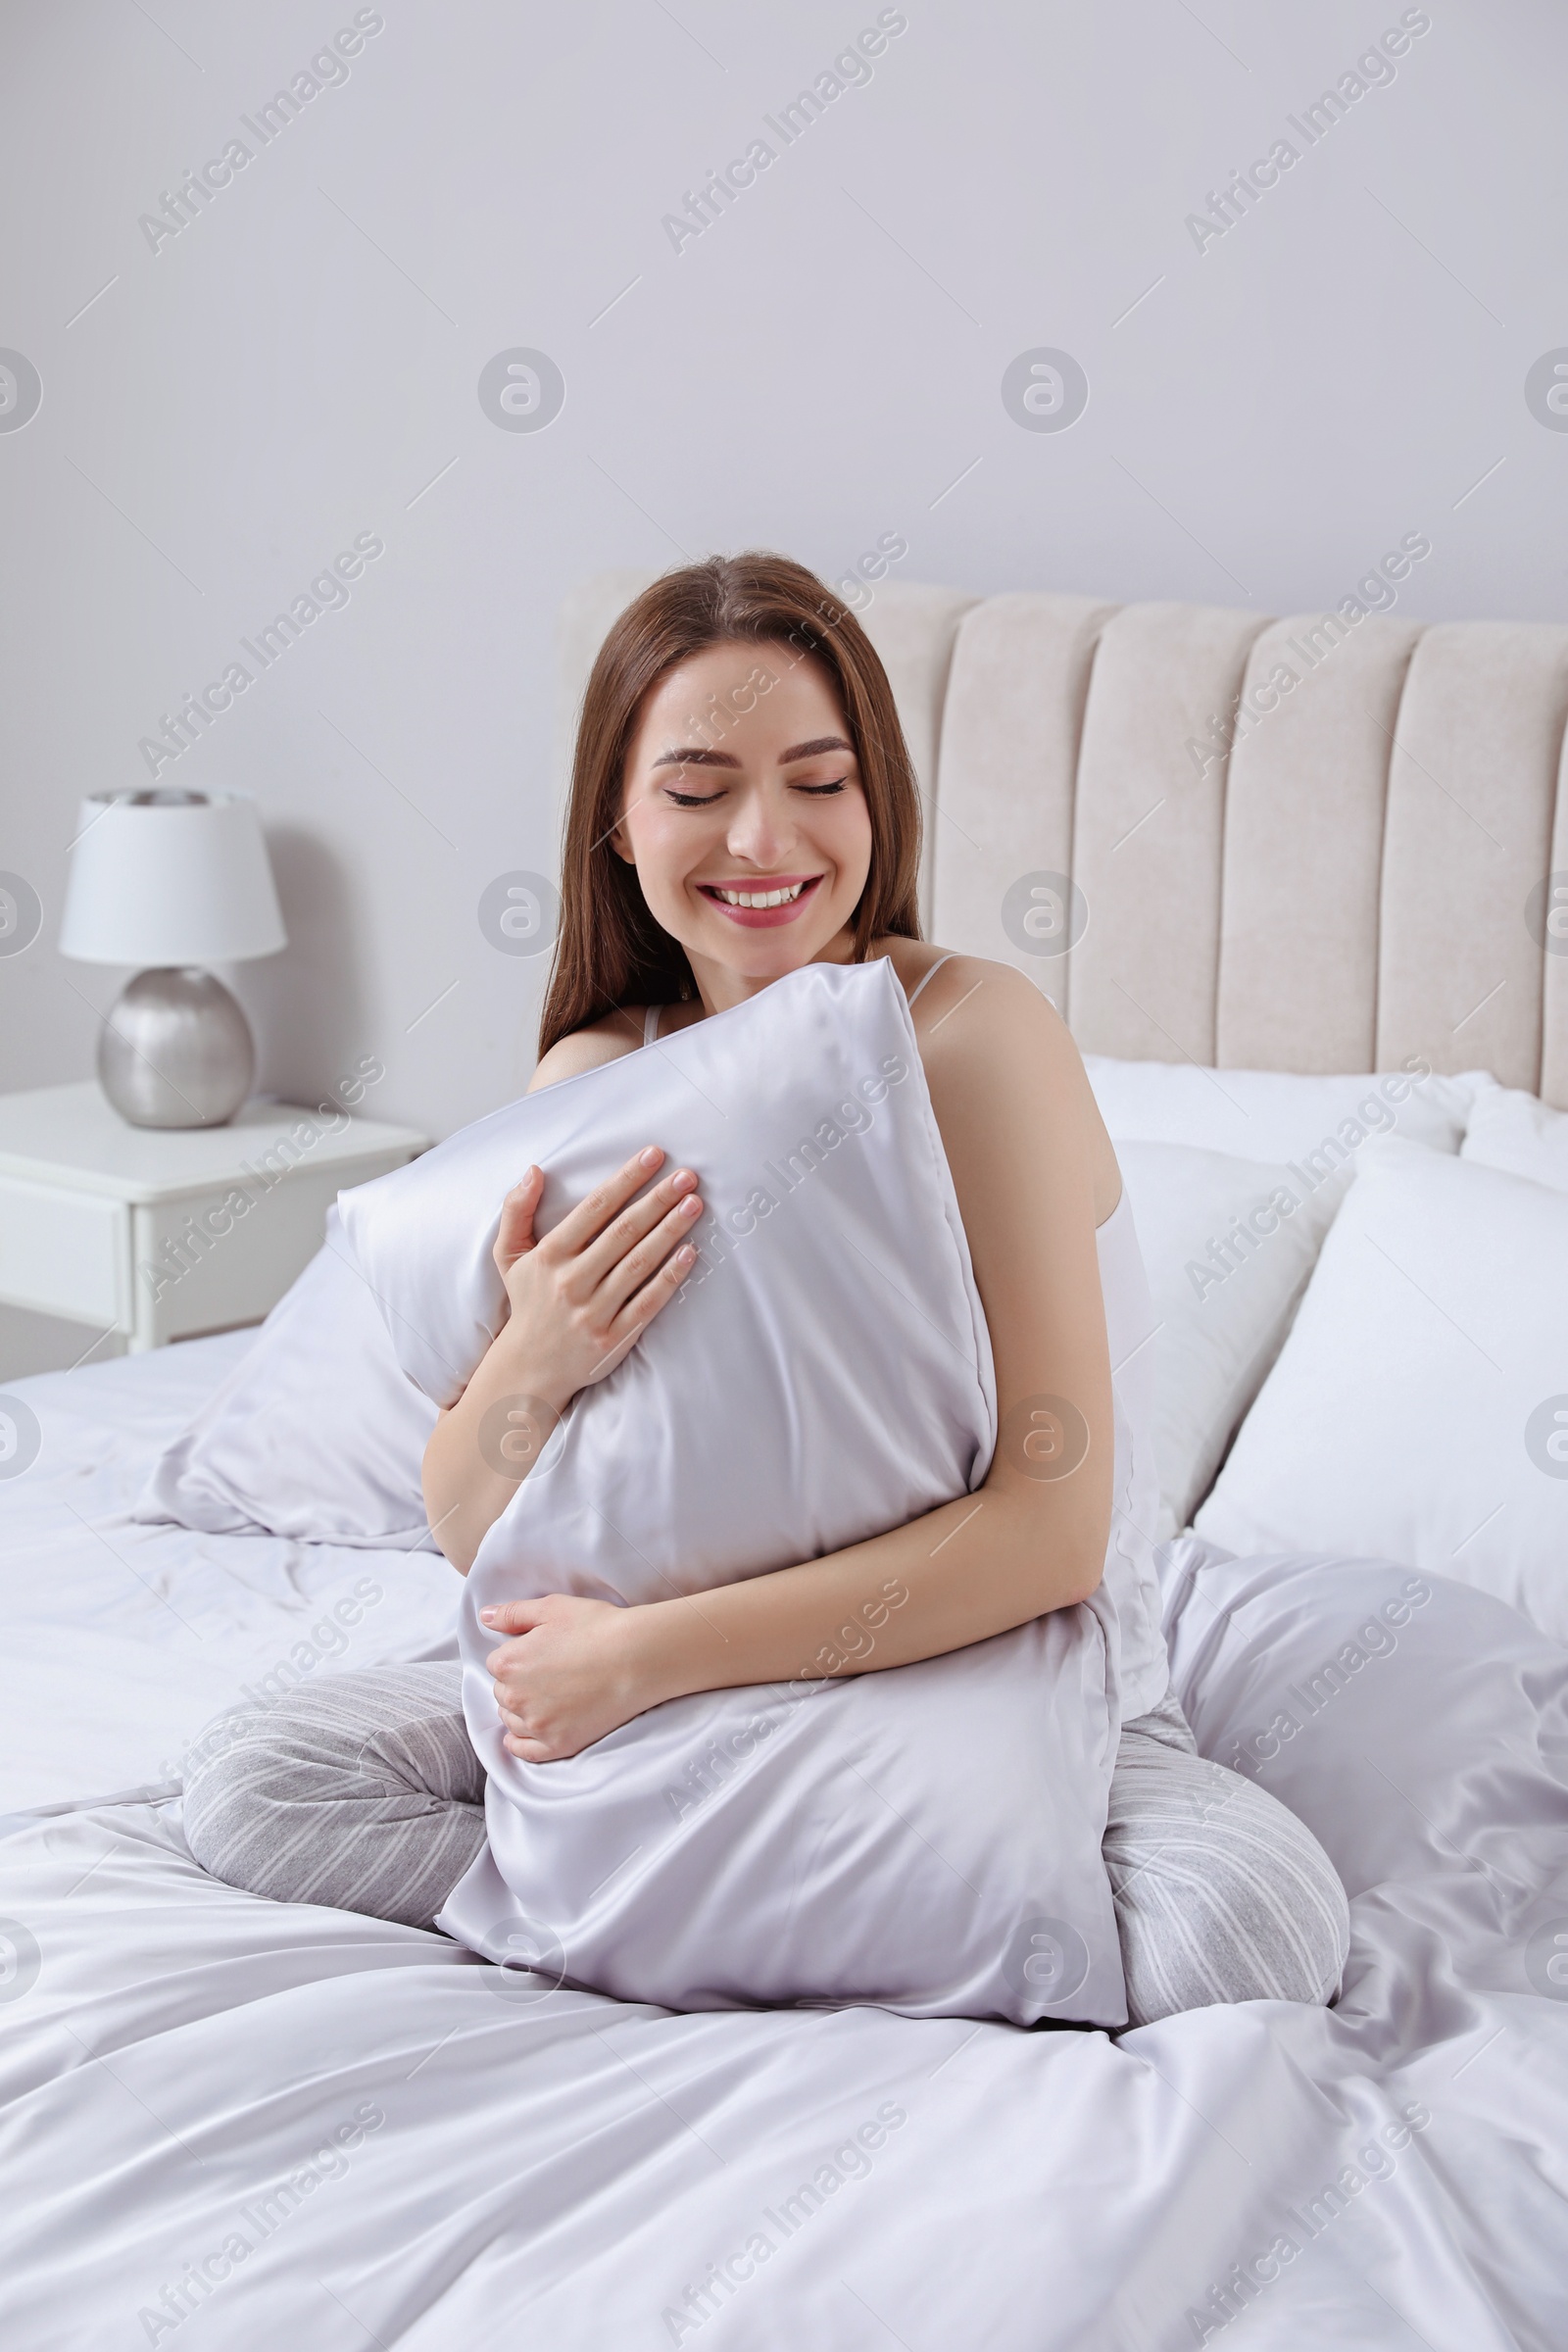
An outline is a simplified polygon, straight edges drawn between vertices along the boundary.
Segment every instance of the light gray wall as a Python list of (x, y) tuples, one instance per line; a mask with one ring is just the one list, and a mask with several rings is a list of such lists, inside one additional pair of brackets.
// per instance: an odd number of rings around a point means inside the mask
[[(1429, 12), (1321, 0), (1308, 11), (1138, 0), (1113, 8), (913, 1), (871, 70), (789, 146), (765, 126), (879, 12), (855, 0), (770, 5), (390, 0), (349, 71), (265, 146), (243, 124), (357, 14), (330, 1), (14, 3), (0, 31), (0, 174), (9, 246), (0, 338), (40, 371), (40, 411), (0, 442), (0, 866), (29, 878), (46, 909), (39, 940), (0, 965), (0, 1088), (87, 1075), (98, 1014), (124, 975), (60, 961), (53, 944), (77, 797), (150, 781), (138, 742), (225, 664), (363, 531), (385, 551), (159, 780), (254, 791), (264, 806), (292, 940), (287, 954), (234, 976), (259, 1031), (267, 1088), (311, 1097), (361, 1052), (388, 1065), (368, 1110), (444, 1132), (521, 1088), (544, 967), (492, 950), (474, 910), (493, 876), (555, 861), (551, 745), (554, 613), (568, 583), (592, 570), (764, 542), (837, 576), (887, 532), (908, 541), (898, 575), (982, 592), (1025, 585), (1289, 610), (1334, 604), (1406, 532), (1433, 543), (1403, 601), (1422, 615), (1563, 617), (1568, 440), (1526, 407), (1527, 370), (1568, 338), (1563, 243), (1568, 19), (1547, 0), (1438, 0)], [(1088, 373), (1089, 407), (1069, 431), (1022, 430), (1000, 393), (1008, 363), (1039, 346), (1067, 350)], [(545, 351), (564, 375), (564, 408), (542, 432), (500, 430), (476, 396), (485, 364), (517, 346)], [(1402, 16), (1430, 25), (1314, 145), (1291, 124)], [(676, 249), (662, 217), (760, 135), (780, 152), (719, 219)], [(1300, 158), (1221, 235), (1189, 225), (1225, 179), (1287, 137)], [(235, 135), (253, 157), (176, 236), (139, 220)]]

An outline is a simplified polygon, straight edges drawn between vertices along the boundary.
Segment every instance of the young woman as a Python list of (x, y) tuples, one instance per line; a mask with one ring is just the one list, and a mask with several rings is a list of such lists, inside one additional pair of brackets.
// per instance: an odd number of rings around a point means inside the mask
[[(581, 717), (564, 857), (563, 922), (532, 1088), (581, 1073), (733, 1005), (809, 961), (887, 957), (906, 990), (994, 1345), (1001, 1439), (983, 1489), (847, 1550), (702, 1593), (630, 1608), (560, 1593), (485, 1613), (498, 1641), (488, 1662), (510, 1752), (540, 1765), (573, 1754), (662, 1701), (706, 1690), (785, 1682), (823, 1648), (868, 1582), (897, 1576), (908, 1593), (866, 1663), (879, 1672), (979, 1642), (1059, 1607), (1089, 1605), (1103, 1623), (1122, 1727), (1105, 1844), (1134, 2023), (1219, 2000), (1333, 1998), (1348, 1945), (1345, 1892), (1306, 1828), (1257, 1786), (1200, 1757), (1169, 1685), (1146, 1506), (1152, 1498), (1148, 1429), (1130, 1433), (1139, 1473), (1116, 1488), (1116, 1413), (1137, 1410), (1119, 1359), (1148, 1332), (1147, 1288), (1117, 1163), (1073, 1042), (1049, 1002), (1015, 970), (929, 946), (918, 934), (918, 795), (885, 672), (859, 625), (797, 564), (752, 554), (689, 566), (657, 582), (617, 620), (596, 662)], [(184, 1829), (196, 1857), (229, 1884), (428, 1925), (483, 1842), (483, 1779), (463, 1724), (457, 1665), (419, 1665), (342, 1676), (266, 1713), (236, 1716), (231, 1739), (187, 1786)], [(583, 1388), (611, 1376), (692, 1271), (703, 1171), (669, 1165), (654, 1141), (541, 1240), (533, 1230), (544, 1173), (528, 1168), (503, 1206), (496, 1250), (509, 1315), (459, 1402), (442, 1414), (424, 1458), (424, 1493), (434, 1538), (464, 1574), (516, 1487), (481, 1455), (476, 1433), (489, 1406), (521, 1393), (561, 1414)], [(1029, 1399), (1068, 1399), (1076, 1418), (1030, 1422)], [(1039, 1477), (1039, 1449), (1065, 1446), (1063, 1475)]]

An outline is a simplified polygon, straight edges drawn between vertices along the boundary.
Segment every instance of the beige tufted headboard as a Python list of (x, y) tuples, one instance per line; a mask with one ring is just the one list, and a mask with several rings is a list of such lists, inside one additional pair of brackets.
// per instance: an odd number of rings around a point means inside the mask
[[(1131, 1057), (1298, 1071), (1370, 1071), (1421, 1052), (1443, 1072), (1481, 1067), (1568, 1108), (1568, 886), (1560, 939), (1545, 929), (1551, 875), (1568, 884), (1568, 628), (1527, 623), (1422, 623), (1397, 617), (1265, 619), (1249, 612), (1186, 605), (1116, 606), (1078, 596), (1016, 592), (981, 600), (930, 587), (882, 582), (860, 615), (888, 667), (926, 798), (925, 907), (934, 939), (1025, 968), (1064, 1013), (1082, 1050)], [(584, 583), (563, 612), (563, 744), (594, 652), (612, 616), (653, 574), (616, 572)]]

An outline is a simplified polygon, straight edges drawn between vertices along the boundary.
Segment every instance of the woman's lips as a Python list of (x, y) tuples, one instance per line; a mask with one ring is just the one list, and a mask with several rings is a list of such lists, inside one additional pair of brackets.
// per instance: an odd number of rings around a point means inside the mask
[[(808, 876), (787, 875), (753, 878), (722, 883), (699, 883), (696, 887), (714, 908), (742, 928), (775, 928), (796, 920), (824, 877), (817, 874)], [(733, 905), (718, 894), (726, 888), (749, 897), (763, 897), (782, 890), (794, 890), (798, 895), (782, 904), (769, 906)]]

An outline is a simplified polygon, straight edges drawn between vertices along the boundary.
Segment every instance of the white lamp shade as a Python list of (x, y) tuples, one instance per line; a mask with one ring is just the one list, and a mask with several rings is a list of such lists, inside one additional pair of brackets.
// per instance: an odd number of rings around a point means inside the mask
[(243, 795), (217, 795), (201, 800), (140, 794), (96, 796), (82, 802), (69, 875), (59, 947), (65, 956), (101, 963), (163, 966), (207, 965), (269, 956), (286, 946), (286, 936), (255, 803)]

